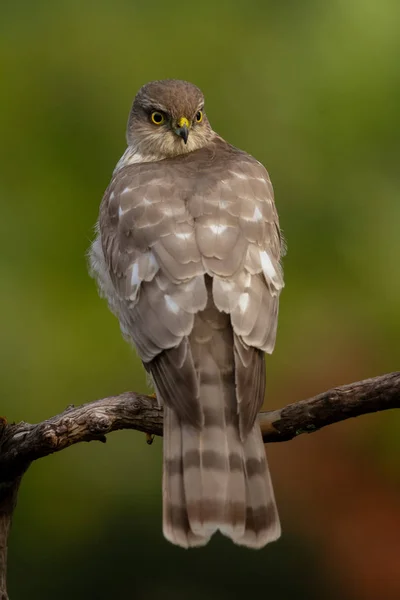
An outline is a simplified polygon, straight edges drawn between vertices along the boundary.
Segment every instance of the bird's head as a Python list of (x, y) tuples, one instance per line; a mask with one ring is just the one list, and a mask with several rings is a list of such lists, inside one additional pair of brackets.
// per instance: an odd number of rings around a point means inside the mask
[(204, 112), (204, 98), (202, 92), (193, 84), (179, 80), (161, 80), (146, 84), (139, 91), (135, 97), (129, 118), (127, 132), (127, 139), (129, 146), (133, 147), (144, 156), (152, 156), (160, 159), (191, 152), (207, 145), (215, 135)]

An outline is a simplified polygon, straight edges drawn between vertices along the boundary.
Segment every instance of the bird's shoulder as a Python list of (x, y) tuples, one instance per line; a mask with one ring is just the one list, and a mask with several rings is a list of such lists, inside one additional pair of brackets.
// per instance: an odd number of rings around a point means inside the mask
[(218, 223), (233, 234), (237, 227), (251, 241), (261, 242), (266, 237), (276, 237), (275, 230), (279, 231), (279, 223), (274, 201), (273, 189), (268, 173), (263, 165), (249, 154), (229, 144), (217, 135), (213, 142), (202, 148), (184, 155), (158, 161), (140, 162), (124, 166), (116, 171), (104, 195), (100, 211), (100, 229), (106, 236), (115, 235), (121, 236), (120, 244), (125, 247), (131, 238), (141, 248), (179, 228), (182, 239), (192, 230), (195, 222), (198, 229), (204, 229), (204, 243), (215, 234), (215, 228)]
[(128, 189), (132, 192), (131, 196), (140, 195), (146, 191), (156, 193), (161, 186), (165, 190), (179, 187), (187, 190), (201, 186), (202, 181), (208, 189), (222, 182), (233, 180), (241, 180), (242, 185), (253, 189), (255, 194), (265, 195), (264, 185), (267, 184), (269, 193), (273, 193), (268, 171), (259, 161), (246, 152), (228, 143), (217, 135), (211, 143), (197, 150), (184, 154), (156, 161), (140, 161), (125, 165), (116, 171), (104, 196), (107, 201), (107, 196), (119, 196), (127, 193)]

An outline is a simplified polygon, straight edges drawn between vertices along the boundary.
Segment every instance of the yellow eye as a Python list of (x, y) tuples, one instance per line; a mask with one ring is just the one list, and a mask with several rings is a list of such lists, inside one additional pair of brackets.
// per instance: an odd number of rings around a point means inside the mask
[(165, 117), (161, 112), (155, 111), (153, 113), (152, 111), (151, 118), (152, 122), (157, 125), (162, 125), (165, 121)]
[(203, 117), (203, 113), (201, 110), (197, 112), (195, 119), (197, 123), (200, 123), (202, 121)]

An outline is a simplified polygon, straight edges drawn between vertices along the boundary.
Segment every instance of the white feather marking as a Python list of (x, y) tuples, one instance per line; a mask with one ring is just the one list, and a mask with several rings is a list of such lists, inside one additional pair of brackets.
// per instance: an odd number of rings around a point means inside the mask
[(124, 194), (128, 193), (133, 190), (132, 189), (132, 188), (128, 186), (126, 187), (122, 190), (121, 195)]
[(250, 273), (246, 271), (243, 277), (243, 284), (245, 288), (247, 288), (251, 287), (251, 281), (252, 277)]
[(119, 206), (118, 210), (118, 214), (119, 218), (120, 218), (130, 210), (130, 208), (129, 207), (124, 209), (120, 206)]
[(113, 199), (115, 195), (114, 191), (113, 190), (110, 194), (109, 199), (111, 200)]
[(256, 206), (253, 215), (252, 220), (257, 222), (261, 221), (263, 217), (262, 213), (258, 207), (259, 206)]
[(246, 175), (245, 174), (233, 171), (230, 171), (232, 175), (233, 175), (238, 178), (243, 180), (248, 179), (250, 178)]
[(239, 298), (239, 307), (241, 312), (243, 313), (247, 310), (249, 303), (250, 299), (250, 295), (247, 293), (242, 293)]
[(264, 274), (266, 278), (271, 280), (271, 281), (276, 277), (276, 273), (275, 269), (267, 252), (265, 251), (260, 251), (259, 255), (260, 253), (261, 264)]
[(147, 263), (144, 276), (143, 275), (143, 280), (147, 281), (151, 281), (156, 273), (158, 272), (159, 268), (159, 266), (156, 259), (154, 255), (150, 250), (149, 252), (148, 252), (144, 255), (147, 259)]
[(227, 226), (225, 225), (210, 225), (209, 227), (214, 234), (218, 235), (224, 232), (227, 228)]
[(169, 310), (175, 314), (176, 314), (179, 312), (180, 308), (178, 304), (174, 301), (170, 295), (165, 295), (164, 297), (168, 310)]
[(174, 234), (180, 239), (186, 240), (188, 239), (192, 236), (193, 232), (180, 232), (182, 233), (178, 233)]
[(131, 281), (131, 286), (134, 287), (140, 284), (141, 282), (140, 278), (139, 277), (139, 267), (138, 262), (134, 262), (132, 266)]
[(219, 284), (224, 292), (228, 292), (232, 291), (235, 286), (235, 282), (219, 279)]
[(202, 278), (202, 276), (198, 276), (190, 279), (184, 283), (180, 284), (182, 287), (181, 289), (185, 292), (189, 292), (193, 291), (196, 286)]

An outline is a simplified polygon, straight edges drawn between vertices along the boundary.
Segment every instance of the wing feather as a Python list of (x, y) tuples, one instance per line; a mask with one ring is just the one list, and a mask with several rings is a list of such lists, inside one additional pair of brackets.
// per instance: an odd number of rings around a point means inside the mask
[[(184, 420), (198, 426), (201, 420), (198, 402), (198, 380), (188, 340), (194, 325), (194, 316), (206, 308), (207, 296), (205, 285), (205, 275), (212, 276), (212, 299), (218, 310), (229, 315), (234, 337), (234, 354), (239, 411), (242, 436), (250, 431), (264, 396), (265, 376), (264, 352), (272, 352), (275, 342), (279, 294), (283, 286), (282, 272), (279, 264), (282, 244), (271, 184), (267, 171), (254, 159), (217, 138), (213, 146), (161, 162), (130, 165), (117, 171), (103, 199), (100, 215), (100, 233), (92, 252), (92, 264), (112, 310), (119, 316), (123, 333), (133, 341), (146, 368), (152, 375), (159, 395)], [(201, 339), (202, 332), (195, 333)]]

